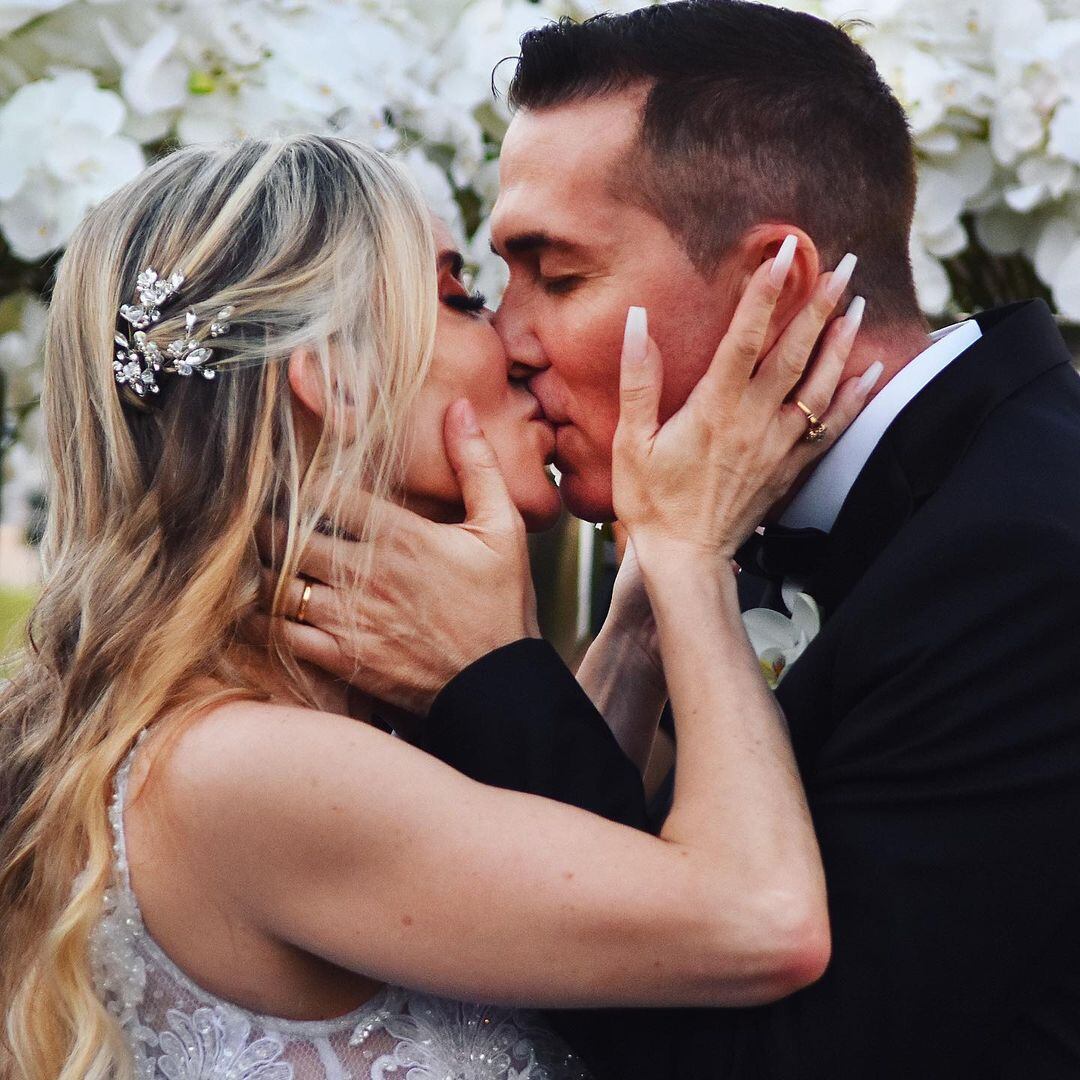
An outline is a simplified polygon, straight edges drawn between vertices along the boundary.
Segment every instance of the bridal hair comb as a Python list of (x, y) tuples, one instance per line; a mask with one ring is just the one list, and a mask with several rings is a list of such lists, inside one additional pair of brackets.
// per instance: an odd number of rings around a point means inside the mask
[[(136, 286), (139, 304), (122, 304), (118, 315), (130, 325), (131, 333), (117, 332), (113, 340), (118, 347), (113, 365), (116, 382), (130, 386), (140, 397), (160, 391), (157, 379), (159, 373), (177, 374), (186, 377), (198, 372), (208, 379), (214, 378), (217, 372), (208, 364), (214, 351), (195, 335), (198, 317), (193, 309), (186, 311), (184, 336), (162, 348), (149, 337), (146, 331), (161, 318), (161, 306), (177, 297), (185, 276), (182, 270), (177, 270), (167, 278), (159, 276), (153, 268), (148, 267), (138, 275)], [(233, 308), (229, 306), (221, 309), (210, 323), (209, 336), (214, 339), (228, 332)]]

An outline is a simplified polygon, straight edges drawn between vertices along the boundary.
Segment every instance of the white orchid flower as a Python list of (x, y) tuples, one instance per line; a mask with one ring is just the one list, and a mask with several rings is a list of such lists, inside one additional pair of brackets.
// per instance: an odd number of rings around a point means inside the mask
[(821, 629), (820, 610), (815, 600), (808, 594), (790, 587), (784, 587), (784, 599), (791, 612), (790, 618), (770, 608), (757, 608), (746, 611), (742, 617), (744, 626), (770, 688), (775, 689), (789, 669), (802, 654)]

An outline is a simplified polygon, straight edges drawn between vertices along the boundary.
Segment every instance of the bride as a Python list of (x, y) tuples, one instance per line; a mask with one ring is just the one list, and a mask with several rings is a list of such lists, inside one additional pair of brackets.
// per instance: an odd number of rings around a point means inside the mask
[[(44, 584), (14, 680), (0, 692), (0, 1075), (36, 1080), (120, 1077), (261, 1080), (569, 1078), (584, 1071), (527, 1006), (748, 1004), (780, 997), (819, 977), (830, 953), (825, 893), (816, 844), (782, 721), (742, 631), (727, 554), (813, 455), (801, 413), (783, 403), (810, 354), (787, 334), (765, 358), (757, 356), (783, 279), (783, 258), (768, 261), (753, 278), (698, 398), (655, 434), (659, 357), (635, 314), (624, 345), (624, 416), (616, 452), (616, 506), (635, 546), (656, 616), (671, 697), (680, 723), (678, 788), (671, 817), (657, 838), (548, 800), (477, 785), (387, 730), (380, 705), (289, 649), (282, 619), (259, 636), (260, 560), (255, 536), (266, 515), (283, 543), (274, 592), (295, 610), (296, 567), (318, 530), (350, 536), (368, 550), (403, 507), (441, 521), (482, 514), (502, 524), (503, 548), (492, 553), (490, 588), (501, 592), (512, 637), (535, 633), (523, 532), (551, 525), (560, 506), (545, 469), (554, 438), (490, 327), (482, 298), (468, 293), (444, 226), (433, 226), (413, 184), (384, 156), (342, 139), (305, 136), (177, 151), (91, 212), (62, 257), (49, 314), (43, 406), (51, 456)], [(854, 327), (830, 330), (804, 384), (823, 403), (832, 399)], [(683, 477), (670, 467), (684, 437), (696, 440), (702, 467)], [(827, 420), (839, 432), (862, 404), (844, 385)], [(363, 564), (335, 572), (364, 586)]]

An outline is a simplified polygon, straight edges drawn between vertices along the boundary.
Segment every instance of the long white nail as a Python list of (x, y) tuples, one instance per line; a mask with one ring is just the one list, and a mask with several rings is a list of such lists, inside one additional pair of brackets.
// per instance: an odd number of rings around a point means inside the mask
[(647, 313), (645, 307), (631, 306), (628, 310), (625, 329), (623, 348), (623, 363), (628, 366), (639, 366), (644, 362), (647, 350), (648, 337)]
[(846, 329), (847, 333), (853, 336), (858, 330), (862, 322), (865, 310), (866, 303), (864, 297), (857, 295), (853, 299), (846, 312), (844, 317), (846, 324)]
[(770, 282), (777, 287), (781, 287), (784, 283), (792, 265), (798, 242), (798, 236), (790, 233), (783, 242), (774, 260), (769, 273)]
[(854, 254), (848, 253), (843, 258), (833, 272), (826, 290), (826, 296), (833, 303), (837, 303), (850, 281), (858, 260)]
[(884, 370), (884, 364), (880, 361), (876, 361), (867, 369), (859, 379), (857, 386), (857, 390), (862, 394), (868, 393), (878, 382)]

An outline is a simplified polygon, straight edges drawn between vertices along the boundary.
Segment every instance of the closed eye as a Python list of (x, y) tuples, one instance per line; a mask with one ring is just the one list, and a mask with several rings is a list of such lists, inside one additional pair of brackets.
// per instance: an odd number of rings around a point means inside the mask
[(580, 284), (583, 279), (580, 275), (566, 275), (555, 277), (543, 277), (541, 280), (545, 291), (554, 295), (562, 295), (570, 292)]

